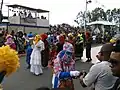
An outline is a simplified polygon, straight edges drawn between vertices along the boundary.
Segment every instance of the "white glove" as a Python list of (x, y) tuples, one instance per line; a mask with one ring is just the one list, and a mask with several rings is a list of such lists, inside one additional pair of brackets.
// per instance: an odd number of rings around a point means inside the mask
[(80, 75), (80, 72), (78, 71), (70, 71), (70, 74), (72, 78), (73, 76), (76, 77)]

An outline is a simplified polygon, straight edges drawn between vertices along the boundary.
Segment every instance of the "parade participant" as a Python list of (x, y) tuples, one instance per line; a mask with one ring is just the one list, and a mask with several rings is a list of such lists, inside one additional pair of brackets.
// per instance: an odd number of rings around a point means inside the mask
[(5, 45), (9, 45), (12, 49), (16, 50), (16, 46), (14, 41), (13, 40), (12, 36), (11, 35), (7, 35), (6, 38), (6, 40)]
[(24, 54), (25, 52), (24, 44), (25, 42), (25, 38), (24, 40), (22, 31), (19, 31), (17, 37), (17, 50), (19, 54)]
[(68, 42), (72, 44), (74, 47), (75, 45), (74, 38), (72, 33), (69, 33), (68, 36)]
[(65, 40), (63, 35), (60, 35), (58, 38), (58, 43), (56, 44), (57, 48), (57, 53), (59, 53), (62, 49), (63, 51), (63, 47)]
[(41, 62), (41, 51), (44, 50), (45, 46), (44, 48), (44, 43), (41, 39), (40, 35), (36, 35), (33, 42), (34, 46), (33, 44), (33, 50), (31, 55), (30, 64), (31, 65), (30, 72), (31, 72), (37, 76), (43, 74)]
[(29, 42), (28, 40), (26, 46), (27, 49), (26, 52), (27, 53), (26, 57), (26, 61), (28, 65), (27, 69), (30, 69), (30, 64), (31, 54), (33, 50), (32, 45), (33, 45), (32, 41), (33, 43), (33, 37), (28, 37)]
[(73, 77), (76, 77), (80, 75), (80, 72), (79, 71), (75, 71), (75, 62), (72, 58), (72, 53), (73, 55), (74, 51), (73, 45), (67, 42), (66, 42), (63, 47), (63, 50), (59, 52), (55, 60), (54, 61), (54, 66), (53, 68), (54, 72), (52, 81), (53, 87), (54, 88), (65, 88), (65, 90), (74, 90), (73, 79)]
[(75, 50), (75, 56), (79, 57), (81, 61), (81, 57), (83, 56), (83, 52), (84, 48), (83, 49), (84, 45), (83, 46), (84, 41), (82, 35), (83, 34), (78, 34), (77, 39), (76, 37)]
[(32, 38), (33, 36), (32, 32), (30, 32), (27, 36), (27, 37)]
[(112, 88), (113, 88), (115, 81), (116, 83), (117, 78), (112, 75), (112, 72), (110, 67), (110, 63), (108, 62), (110, 58), (110, 55), (114, 48), (112, 44), (106, 44), (104, 45), (103, 45), (98, 55), (97, 56), (98, 60), (102, 61), (101, 62), (94, 65), (90, 68), (90, 70), (87, 75), (84, 74), (80, 76), (80, 82), (83, 87), (89, 87), (93, 85), (93, 89), (94, 88), (93, 90), (109, 90)]
[(41, 58), (42, 62), (42, 65), (44, 68), (48, 66), (49, 56), (49, 44), (47, 40), (46, 39), (48, 38), (47, 34), (42, 34), (40, 35), (42, 40), (43, 41), (45, 46), (44, 45), (45, 49), (41, 52), (42, 60)]
[[(17, 52), (9, 47), (10, 46), (3, 46), (1, 47), (0, 48), (0, 84), (1, 84), (5, 76), (7, 77), (13, 73), (13, 72), (17, 72), (16, 71), (19, 67), (20, 66), (19, 63), (19, 58)], [(2, 90), (2, 88), (0, 88), (0, 90)]]
[(91, 49), (92, 39), (90, 33), (91, 32), (86, 32), (86, 54), (87, 62), (88, 62), (92, 61), (91, 54)]

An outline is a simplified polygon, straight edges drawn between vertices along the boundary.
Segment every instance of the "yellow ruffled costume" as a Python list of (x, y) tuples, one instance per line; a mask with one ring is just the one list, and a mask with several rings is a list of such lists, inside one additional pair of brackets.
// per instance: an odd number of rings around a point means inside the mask
[(20, 66), (18, 54), (15, 50), (12, 49), (8, 46), (3, 46), (1, 47), (0, 48), (0, 72), (5, 71), (6, 71), (6, 76), (8, 76), (14, 72), (16, 72), (16, 71)]

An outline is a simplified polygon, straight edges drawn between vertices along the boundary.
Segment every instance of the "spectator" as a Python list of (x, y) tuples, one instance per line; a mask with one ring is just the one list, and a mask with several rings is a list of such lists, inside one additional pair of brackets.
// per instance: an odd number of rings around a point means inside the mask
[(86, 76), (84, 74), (80, 76), (80, 82), (83, 87), (87, 87), (92, 86), (93, 83), (94, 85), (94, 90), (109, 90), (113, 88), (115, 81), (116, 83), (117, 78), (112, 75), (111, 69), (110, 66), (109, 68), (110, 64), (108, 61), (110, 57), (111, 51), (112, 53), (113, 48), (112, 44), (106, 44), (102, 46), (101, 51), (100, 51), (98, 56), (97, 56), (98, 58), (101, 62), (92, 66), (90, 69), (90, 70)]
[(113, 73), (113, 75), (118, 77), (117, 81), (115, 82), (114, 87), (110, 90), (120, 90), (120, 47), (119, 49), (118, 45), (116, 45), (114, 50), (111, 54), (110, 58), (111, 68), (113, 69), (111, 69)]

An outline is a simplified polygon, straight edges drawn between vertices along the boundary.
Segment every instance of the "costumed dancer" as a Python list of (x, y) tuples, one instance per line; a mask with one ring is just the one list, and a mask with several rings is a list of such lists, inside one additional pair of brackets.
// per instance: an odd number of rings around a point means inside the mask
[[(75, 52), (75, 43), (74, 37), (72, 33), (69, 33), (68, 36), (68, 40), (67, 41), (73, 45), (74, 49)], [(75, 59), (75, 53), (73, 55), (73, 59)]]
[(79, 71), (75, 71), (75, 62), (72, 58), (72, 53), (73, 55), (74, 51), (73, 45), (67, 42), (66, 42), (63, 47), (63, 50), (62, 51), (58, 53), (57, 57), (54, 61), (54, 65), (53, 70), (54, 71), (53, 76), (52, 82), (53, 86), (53, 88), (64, 88), (66, 90), (74, 90), (73, 77), (77, 77), (81, 74), (80, 73)]
[(23, 34), (20, 30), (20, 32), (18, 32), (17, 41), (17, 50), (19, 54), (24, 54), (25, 53), (24, 42), (25, 44), (25, 39), (23, 38)]
[(31, 64), (30, 72), (31, 72), (37, 76), (43, 74), (41, 62), (41, 51), (45, 49), (44, 44), (44, 43), (41, 39), (40, 35), (36, 35), (33, 42), (34, 46), (33, 44), (33, 50), (31, 55), (30, 66)]
[(16, 50), (16, 46), (14, 41), (11, 35), (7, 35), (6, 38), (6, 40), (5, 45), (9, 45), (12, 49)]
[(86, 54), (87, 62), (88, 62), (92, 61), (91, 54), (91, 48), (92, 40), (90, 32), (86, 32)]
[[(13, 73), (13, 72), (17, 72), (16, 71), (19, 67), (20, 66), (18, 54), (15, 50), (12, 49), (8, 46), (4, 46), (0, 47), (0, 84), (1, 84), (5, 76), (7, 77)], [(0, 88), (0, 90), (2, 90), (2, 88)]]
[(30, 69), (30, 62), (31, 56), (33, 49), (32, 47), (33, 43), (33, 37), (28, 37), (29, 41), (27, 41), (26, 48), (27, 48), (26, 53), (27, 51), (26, 60), (26, 61), (28, 65), (27, 69)]
[(49, 56), (49, 44), (47, 40), (48, 37), (47, 34), (42, 34), (40, 35), (42, 40), (43, 41), (45, 46), (44, 45), (45, 49), (41, 52), (42, 56), (42, 65), (44, 68), (48, 66)]
[(78, 34), (77, 39), (76, 37), (75, 50), (75, 56), (80, 57), (80, 61), (82, 56), (83, 58), (83, 53), (84, 47), (83, 49), (84, 44), (83, 46), (84, 41), (82, 35), (83, 34)]
[(61, 51), (63, 50), (63, 46), (65, 41), (65, 39), (63, 35), (60, 35), (58, 38), (58, 43), (56, 44), (57, 48), (57, 54)]

